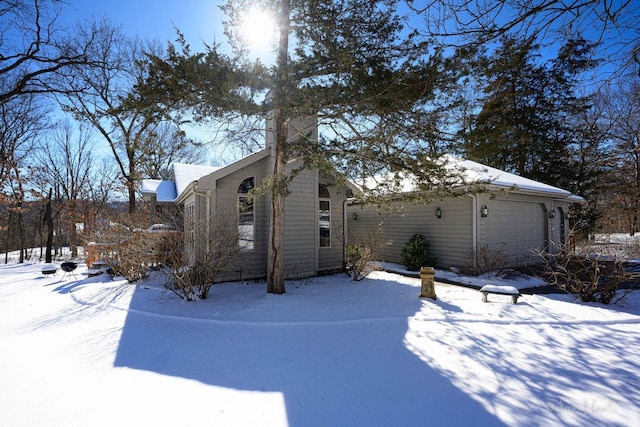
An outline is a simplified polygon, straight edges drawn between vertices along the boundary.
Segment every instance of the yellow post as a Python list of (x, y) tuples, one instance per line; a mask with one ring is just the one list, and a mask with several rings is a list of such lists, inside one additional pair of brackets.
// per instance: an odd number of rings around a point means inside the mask
[(434, 281), (435, 275), (435, 270), (431, 267), (423, 267), (420, 269), (421, 287), (421, 291), (420, 298), (430, 298), (436, 300), (437, 298), (435, 291)]

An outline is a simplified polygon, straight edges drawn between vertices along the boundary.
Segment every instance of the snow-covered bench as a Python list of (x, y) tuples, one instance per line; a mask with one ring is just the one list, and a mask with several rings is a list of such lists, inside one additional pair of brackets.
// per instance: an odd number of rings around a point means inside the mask
[(488, 300), (487, 298), (488, 294), (508, 295), (511, 296), (511, 300), (512, 304), (516, 304), (519, 297), (522, 296), (518, 289), (512, 286), (485, 285), (479, 290), (482, 294), (482, 301), (486, 303)]

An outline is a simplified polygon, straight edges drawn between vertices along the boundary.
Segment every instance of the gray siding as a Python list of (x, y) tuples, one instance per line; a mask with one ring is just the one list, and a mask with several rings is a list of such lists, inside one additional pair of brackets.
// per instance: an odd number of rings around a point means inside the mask
[[(264, 196), (260, 196), (254, 203), (254, 250), (240, 253), (240, 259), (234, 271), (224, 277), (224, 280), (261, 278), (266, 277), (268, 229), (268, 225), (266, 212), (268, 208), (268, 199)], [(238, 171), (231, 173), (216, 181), (211, 204), (212, 211), (232, 215), (236, 217), (232, 224), (237, 224), (238, 187), (246, 178), (255, 177), (256, 185), (260, 185), (264, 177), (267, 163), (266, 159), (262, 159)], [(207, 183), (208, 188), (212, 187), (214, 183)]]
[[(333, 185), (335, 181), (330, 177), (320, 174), (319, 182), (327, 184), (330, 195), (331, 209), (331, 247), (319, 247), (319, 254), (318, 271), (341, 271), (344, 267), (345, 238), (344, 233), (344, 202), (346, 198), (347, 187), (343, 186)], [(316, 233), (319, 234), (319, 223), (316, 221)], [(318, 198), (316, 198), (316, 215), (318, 212)]]
[(310, 170), (304, 170), (290, 183), (290, 193), (286, 200), (284, 248), (284, 271), (285, 277), (292, 278), (309, 277), (316, 274), (316, 262), (318, 242), (317, 229), (317, 209), (316, 205), (317, 195), (317, 173)]
[[(549, 250), (553, 252), (558, 250), (559, 246), (568, 236), (566, 228), (562, 230), (560, 222), (567, 220), (559, 212), (558, 207), (568, 208), (567, 202), (558, 202), (548, 197), (509, 193), (491, 199), (485, 194), (479, 206), (487, 205), (489, 212), (488, 218), (478, 218), (478, 240), (479, 248), (483, 245), (494, 251), (500, 250), (508, 259), (508, 264), (515, 265), (541, 262), (536, 252)], [(555, 218), (548, 218), (551, 210), (555, 211)], [(564, 239), (560, 235), (560, 231), (564, 232)]]
[[(385, 261), (401, 263), (401, 252), (409, 238), (416, 233), (422, 234), (431, 244), (431, 250), (437, 258), (437, 267), (446, 268), (453, 266), (462, 266), (466, 259), (471, 259), (473, 249), (471, 212), (472, 202), (470, 196), (443, 201), (435, 202), (428, 205), (410, 205), (399, 202), (391, 203), (397, 212), (386, 215), (382, 213), (378, 214), (375, 207), (361, 207), (357, 205), (350, 206), (348, 210), (349, 232), (349, 242), (355, 241), (362, 234), (380, 225), (382, 229), (381, 239), (382, 246), (379, 258)], [(435, 213), (437, 206), (442, 210), (442, 218), (438, 219)], [(357, 214), (357, 219), (353, 220), (353, 213)]]

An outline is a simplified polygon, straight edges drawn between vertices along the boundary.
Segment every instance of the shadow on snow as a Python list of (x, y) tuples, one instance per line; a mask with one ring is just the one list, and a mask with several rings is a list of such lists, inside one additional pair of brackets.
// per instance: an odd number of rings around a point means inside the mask
[[(237, 390), (282, 394), (289, 426), (332, 425), (400, 426), (405, 425), (504, 425), (500, 420), (486, 411), (483, 406), (453, 385), (451, 381), (411, 352), (403, 341), (408, 328), (408, 319), (427, 304), (416, 297), (419, 290), (392, 282), (371, 281), (362, 291), (363, 298), (367, 292), (383, 292), (386, 307), (381, 307), (383, 318), (372, 306), (371, 319), (292, 321), (239, 322), (162, 316), (145, 312), (144, 288), (138, 287), (132, 298), (116, 356), (115, 365), (198, 381), (205, 384)], [(260, 296), (251, 293), (245, 302), (249, 306), (256, 300), (270, 299), (281, 309), (286, 311), (288, 302), (298, 297), (313, 298), (313, 295), (297, 295), (295, 288), (289, 287), (285, 296), (267, 295), (262, 287)], [(336, 296), (334, 303), (346, 307), (359, 304), (359, 299), (345, 300)], [(246, 412), (253, 409), (247, 401)], [(222, 297), (216, 304), (225, 305)], [(211, 402), (214, 407), (222, 402)], [(208, 408), (221, 411), (225, 408)]]

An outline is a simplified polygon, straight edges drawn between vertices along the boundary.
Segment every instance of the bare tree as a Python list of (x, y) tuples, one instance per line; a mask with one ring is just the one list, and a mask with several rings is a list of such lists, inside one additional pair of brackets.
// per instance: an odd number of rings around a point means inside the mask
[(94, 145), (92, 141), (92, 132), (85, 126), (81, 126), (76, 129), (70, 121), (62, 121), (51, 133), (49, 139), (41, 144), (37, 152), (35, 162), (44, 175), (44, 182), (48, 183), (54, 191), (50, 191), (51, 197), (55, 197), (56, 206), (52, 215), (57, 221), (61, 229), (69, 238), (69, 242), (73, 256), (77, 256), (78, 237), (76, 230), (76, 223), (83, 223), (88, 213), (92, 179), (96, 174), (91, 172), (94, 166), (93, 157)]
[(67, 96), (60, 101), (64, 110), (73, 114), (76, 118), (93, 126), (99, 135), (106, 141), (124, 182), (128, 196), (129, 212), (133, 213), (136, 208), (136, 184), (143, 176), (148, 154), (153, 153), (146, 171), (157, 172), (159, 165), (165, 166), (170, 159), (192, 158), (190, 150), (197, 145), (178, 128), (179, 119), (172, 118), (165, 107), (160, 106), (143, 108), (139, 104), (126, 100), (137, 82), (145, 77), (146, 69), (138, 60), (146, 55), (146, 50), (154, 51), (155, 47), (140, 40), (126, 37), (118, 27), (104, 19), (86, 29), (82, 34), (100, 34), (98, 38), (87, 53), (94, 65), (90, 67), (82, 66), (76, 67), (66, 79), (61, 79), (60, 84), (66, 91)]
[[(21, 250), (20, 263), (24, 260), (23, 253), (26, 243), (25, 214), (27, 198), (31, 195), (37, 197), (36, 190), (28, 185), (28, 179), (32, 178), (34, 170), (26, 164), (27, 156), (32, 150), (38, 137), (48, 126), (46, 119), (48, 112), (45, 106), (36, 99), (35, 95), (26, 95), (21, 97), (17, 97), (0, 104), (0, 204), (6, 206), (4, 228), (6, 233), (5, 250), (9, 250), (9, 240), (17, 236), (18, 245)], [(13, 223), (16, 229), (10, 228)]]
[(424, 17), (424, 25), (417, 28), (451, 45), (459, 46), (464, 43), (474, 46), (494, 41), (506, 34), (517, 34), (521, 37), (535, 37), (540, 44), (548, 44), (562, 39), (568, 34), (594, 34), (598, 44), (604, 48), (601, 54), (609, 63), (618, 63), (623, 70), (634, 62), (640, 66), (640, 47), (638, 43), (637, 29), (640, 25), (640, 6), (633, 0), (614, 1), (601, 0), (566, 1), (562, 0), (527, 1), (517, 0), (433, 0), (425, 1), (406, 0), (409, 7)]
[(612, 144), (611, 154), (609, 160), (610, 167), (607, 172), (607, 177), (609, 184), (609, 197), (611, 205), (613, 211), (625, 218), (627, 232), (632, 235), (640, 229), (640, 83), (640, 78), (630, 73), (615, 86), (601, 92), (601, 101), (604, 102), (607, 122), (607, 138)]
[(143, 177), (154, 179), (161, 179), (164, 171), (168, 170), (172, 163), (177, 162), (199, 164), (206, 156), (205, 146), (201, 143), (197, 143), (189, 137), (173, 123), (167, 122), (161, 122), (158, 126), (148, 130), (147, 134), (143, 136), (148, 143), (142, 145), (139, 153), (137, 162), (140, 166), (140, 172)]
[(66, 89), (61, 88), (55, 83), (58, 75), (70, 73), (76, 66), (89, 64), (87, 50), (95, 40), (90, 35), (81, 40), (75, 38), (72, 31), (62, 26), (59, 21), (60, 13), (65, 3), (59, 0), (9, 0), (0, 3), (0, 95), (0, 104), (20, 95), (46, 94)]

